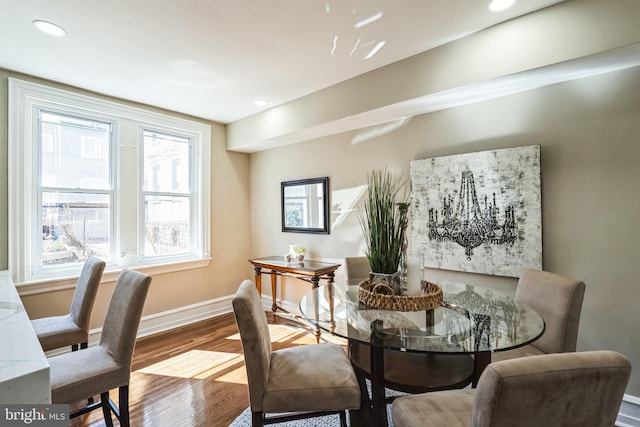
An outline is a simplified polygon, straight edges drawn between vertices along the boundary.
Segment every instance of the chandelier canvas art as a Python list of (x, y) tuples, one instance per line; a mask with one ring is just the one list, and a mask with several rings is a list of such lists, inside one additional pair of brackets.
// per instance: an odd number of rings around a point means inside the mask
[(411, 161), (410, 166), (411, 194), (410, 246), (413, 253), (422, 253), (424, 266), (428, 267), (513, 277), (518, 277), (523, 266), (542, 269), (541, 189), (540, 184), (540, 145), (529, 146), (440, 157)]

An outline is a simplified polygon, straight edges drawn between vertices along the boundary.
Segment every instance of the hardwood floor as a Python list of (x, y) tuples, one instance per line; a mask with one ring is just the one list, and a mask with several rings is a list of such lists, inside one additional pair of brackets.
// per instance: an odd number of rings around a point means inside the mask
[[(129, 397), (132, 427), (209, 427), (228, 426), (248, 405), (248, 391), (241, 344), (233, 315), (229, 313), (225, 315), (138, 340), (134, 353)], [(273, 349), (315, 343), (313, 332), (304, 322), (298, 322), (267, 312)], [(96, 427), (105, 425), (101, 410), (97, 410), (72, 420), (71, 427)], [(110, 397), (117, 403), (117, 390), (113, 390)], [(334, 337), (322, 337), (339, 343)], [(114, 416), (115, 426), (119, 425)]]

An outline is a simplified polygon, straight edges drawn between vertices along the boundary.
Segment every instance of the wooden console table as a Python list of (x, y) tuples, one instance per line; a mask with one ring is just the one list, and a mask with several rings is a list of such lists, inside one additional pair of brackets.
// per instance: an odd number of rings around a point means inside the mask
[[(255, 274), (255, 282), (259, 294), (262, 295), (262, 274), (271, 274), (272, 310), (274, 313), (279, 309), (286, 312), (287, 311), (277, 305), (276, 298), (277, 276), (284, 276), (293, 277), (311, 283), (313, 289), (317, 288), (321, 279), (325, 279), (330, 283), (334, 282), (335, 271), (341, 264), (330, 263), (310, 260), (285, 262), (284, 257), (278, 256), (262, 257), (248, 260), (254, 266)], [(320, 329), (316, 327), (316, 337), (319, 342), (320, 336)]]

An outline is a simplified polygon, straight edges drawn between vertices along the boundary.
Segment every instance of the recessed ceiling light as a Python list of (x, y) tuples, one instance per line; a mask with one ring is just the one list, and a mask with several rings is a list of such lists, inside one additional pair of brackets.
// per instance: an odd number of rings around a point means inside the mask
[(266, 99), (262, 98), (258, 98), (254, 100), (254, 104), (257, 106), (264, 106), (268, 103)]
[(56, 36), (60, 37), (61, 36), (65, 36), (67, 33), (67, 31), (61, 27), (53, 23), (47, 21), (41, 20), (34, 20), (32, 23), (41, 31), (47, 34)]
[(490, 4), (489, 5), (489, 9), (492, 11), (497, 12), (505, 10), (512, 6), (515, 2), (515, 0), (492, 0)]

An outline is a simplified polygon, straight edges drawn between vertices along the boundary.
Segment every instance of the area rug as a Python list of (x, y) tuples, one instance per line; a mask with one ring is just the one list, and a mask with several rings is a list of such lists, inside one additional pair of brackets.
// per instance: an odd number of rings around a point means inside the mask
[[(332, 427), (340, 425), (339, 415), (332, 415), (305, 419), (273, 424), (270, 425), (281, 427)], [(250, 408), (247, 408), (231, 423), (229, 427), (251, 427), (251, 413)], [(393, 396), (396, 397), (407, 394), (393, 390), (386, 389), (386, 396), (389, 397)], [(387, 404), (387, 411), (388, 427), (394, 427), (391, 418), (391, 405)], [(367, 378), (366, 383), (370, 396), (371, 390), (371, 386), (369, 381)]]
[[(281, 427), (335, 427), (340, 425), (339, 414), (319, 417), (279, 423), (270, 425)], [(243, 411), (241, 415), (235, 419), (229, 427), (251, 427), (251, 410), (248, 408)], [(391, 418), (391, 409), (390, 405), (387, 405), (387, 415), (389, 427), (394, 427)]]

